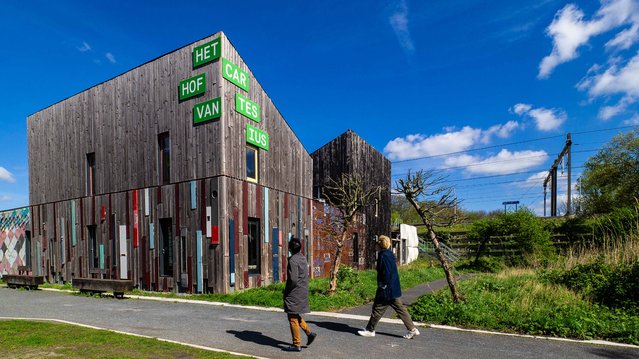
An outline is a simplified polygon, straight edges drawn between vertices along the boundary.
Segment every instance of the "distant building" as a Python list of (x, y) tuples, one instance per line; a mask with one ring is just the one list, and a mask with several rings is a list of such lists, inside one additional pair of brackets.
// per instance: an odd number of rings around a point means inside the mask
[[(377, 187), (381, 188), (369, 204), (357, 219), (357, 223), (351, 228), (342, 257), (342, 263), (359, 268), (371, 268), (375, 263), (376, 247), (374, 242), (377, 236), (384, 234), (390, 236), (391, 214), (390, 201), (391, 163), (387, 158), (359, 136), (353, 130), (348, 130), (311, 154), (313, 161), (313, 194), (316, 199), (325, 199), (322, 189), (325, 185), (329, 184), (331, 179), (336, 181), (344, 174), (356, 175), (363, 179), (364, 190)], [(337, 214), (322, 202), (316, 202), (314, 206), (314, 252), (313, 263), (314, 271), (320, 275), (328, 275), (330, 257), (335, 253), (332, 241), (328, 236), (325, 229), (322, 234), (321, 225), (326, 219)]]

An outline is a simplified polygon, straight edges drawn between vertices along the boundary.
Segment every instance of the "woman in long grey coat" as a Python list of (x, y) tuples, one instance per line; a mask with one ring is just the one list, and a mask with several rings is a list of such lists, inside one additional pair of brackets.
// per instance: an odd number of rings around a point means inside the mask
[(311, 331), (307, 324), (301, 316), (301, 314), (309, 313), (310, 311), (308, 296), (308, 265), (305, 257), (300, 253), (301, 247), (301, 241), (293, 236), (289, 242), (289, 250), (293, 255), (288, 259), (287, 270), (287, 280), (284, 292), (284, 309), (287, 314), (293, 341), (293, 345), (284, 349), (290, 351), (301, 351), (301, 345), (300, 328), (307, 334), (307, 346), (311, 344), (316, 338), (316, 334)]

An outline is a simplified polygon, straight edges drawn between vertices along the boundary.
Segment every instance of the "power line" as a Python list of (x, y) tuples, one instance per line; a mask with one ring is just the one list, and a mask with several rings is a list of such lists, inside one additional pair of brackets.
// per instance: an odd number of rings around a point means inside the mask
[[(501, 147), (509, 146), (526, 143), (535, 142), (561, 137), (565, 137), (565, 135), (554, 135), (556, 136), (551, 136), (531, 139), (507, 143), (465, 150), (446, 153), (433, 155), (424, 156), (408, 159), (392, 161), (390, 162), (395, 163), (399, 163), (418, 160), (423, 159), (433, 158), (445, 156), (465, 153)], [(616, 130), (634, 128), (638, 126), (627, 125), (629, 126), (622, 126), (618, 127), (576, 132), (572, 132), (573, 135), (583, 134), (612, 131)]]

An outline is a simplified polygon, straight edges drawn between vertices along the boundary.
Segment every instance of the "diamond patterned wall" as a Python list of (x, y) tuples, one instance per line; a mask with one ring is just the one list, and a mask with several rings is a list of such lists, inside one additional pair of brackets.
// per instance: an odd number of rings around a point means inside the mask
[(30, 212), (28, 208), (22, 208), (6, 211), (0, 211), (0, 277), (6, 274), (18, 274), (18, 267), (26, 265), (26, 258), (27, 250), (25, 246), (27, 227), (30, 221)]

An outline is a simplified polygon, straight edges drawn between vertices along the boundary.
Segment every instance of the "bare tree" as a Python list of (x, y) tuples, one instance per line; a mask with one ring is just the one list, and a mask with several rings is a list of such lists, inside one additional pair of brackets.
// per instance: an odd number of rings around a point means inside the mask
[(435, 176), (433, 171), (424, 171), (420, 170), (413, 175), (410, 170), (404, 179), (399, 179), (396, 183), (396, 191), (404, 195), (411, 205), (414, 207), (427, 229), (427, 234), (433, 245), (437, 256), (444, 270), (451, 293), (455, 302), (463, 301), (463, 297), (459, 291), (455, 278), (451, 273), (449, 263), (442, 250), (434, 228), (450, 226), (455, 223), (458, 219), (456, 208), (457, 204), (457, 200), (454, 194), (454, 188), (443, 184), (445, 177), (441, 176)]
[(359, 176), (347, 174), (343, 174), (338, 181), (331, 179), (329, 185), (324, 186), (324, 193), (329, 205), (339, 210), (341, 215), (338, 218), (341, 235), (336, 240), (336, 252), (333, 259), (329, 288), (328, 293), (332, 295), (335, 293), (337, 286), (337, 276), (341, 262), (341, 253), (345, 243), (348, 230), (355, 219), (357, 214), (367, 205), (373, 196), (379, 191), (379, 187), (370, 188), (364, 191), (362, 180)]

